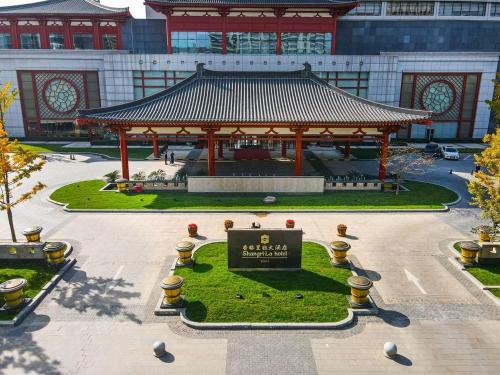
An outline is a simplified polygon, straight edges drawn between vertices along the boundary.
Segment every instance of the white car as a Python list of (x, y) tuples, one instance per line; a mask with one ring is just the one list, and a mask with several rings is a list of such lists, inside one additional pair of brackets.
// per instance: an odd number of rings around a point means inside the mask
[(458, 151), (456, 148), (452, 147), (445, 146), (442, 150), (442, 155), (444, 159), (451, 160), (459, 160), (460, 158), (460, 156)]

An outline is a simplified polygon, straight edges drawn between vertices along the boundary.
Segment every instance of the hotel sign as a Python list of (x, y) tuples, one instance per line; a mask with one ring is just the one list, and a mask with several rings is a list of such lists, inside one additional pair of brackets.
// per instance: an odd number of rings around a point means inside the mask
[(301, 270), (302, 243), (302, 229), (228, 229), (228, 269), (235, 271), (270, 270)]

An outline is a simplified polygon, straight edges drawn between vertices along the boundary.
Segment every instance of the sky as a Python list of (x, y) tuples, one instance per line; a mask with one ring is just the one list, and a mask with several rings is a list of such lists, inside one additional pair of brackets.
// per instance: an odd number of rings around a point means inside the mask
[[(100, 0), (101, 3), (109, 6), (118, 8), (129, 7), (130, 11), (134, 18), (145, 18), (145, 11), (144, 0)], [(40, 2), (40, 0), (0, 0), (0, 6), (6, 6)]]

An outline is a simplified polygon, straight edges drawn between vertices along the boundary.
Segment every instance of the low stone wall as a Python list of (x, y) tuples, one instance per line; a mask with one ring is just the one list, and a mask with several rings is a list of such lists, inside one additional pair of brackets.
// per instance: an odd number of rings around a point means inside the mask
[(182, 181), (166, 180), (164, 181), (128, 181), (126, 190), (131, 192), (135, 191), (135, 186), (141, 186), (143, 191), (187, 191), (187, 181)]
[(478, 264), (500, 264), (500, 242), (480, 242), (481, 249), (478, 255)]
[(373, 181), (329, 181), (325, 182), (325, 191), (346, 190), (354, 190), (375, 191), (379, 191), (382, 187), (382, 183), (378, 180)]
[(247, 176), (219, 176), (215, 177), (199, 176), (188, 176), (188, 192), (197, 193), (292, 193), (322, 193), (324, 190), (324, 177), (305, 177), (263, 176), (259, 177)]
[(27, 243), (2, 242), (0, 245), (0, 260), (3, 259), (46, 259), (42, 248), (45, 246), (45, 242), (25, 242)]

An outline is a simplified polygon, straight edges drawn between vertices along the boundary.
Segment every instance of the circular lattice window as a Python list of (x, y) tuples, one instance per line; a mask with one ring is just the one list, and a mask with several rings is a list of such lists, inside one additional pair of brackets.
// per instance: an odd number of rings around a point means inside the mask
[(77, 89), (72, 83), (65, 79), (61, 78), (57, 78), (50, 81), (45, 85), (44, 92), (44, 100), (48, 107), (52, 110), (59, 113), (68, 113), (74, 110), (79, 101), (79, 97)]
[(421, 106), (427, 110), (432, 111), (436, 114), (442, 114), (450, 110), (454, 103), (455, 99), (455, 90), (452, 85), (448, 82), (444, 81), (435, 81), (428, 84), (423, 90), (421, 96)]

